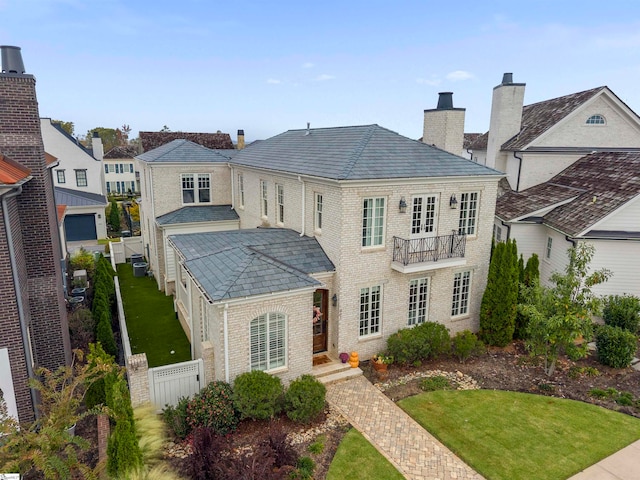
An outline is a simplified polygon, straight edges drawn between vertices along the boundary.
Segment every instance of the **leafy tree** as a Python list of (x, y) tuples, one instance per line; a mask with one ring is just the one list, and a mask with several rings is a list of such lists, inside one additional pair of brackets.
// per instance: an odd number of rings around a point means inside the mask
[(59, 124), (63, 130), (65, 130), (69, 135), (73, 136), (75, 127), (73, 122), (67, 122), (60, 120), (52, 120), (51, 119), (52, 123)]
[(122, 141), (122, 132), (118, 129), (109, 128), (101, 127), (97, 127), (87, 131), (86, 138), (86, 142), (90, 142), (93, 135), (93, 132), (97, 132), (102, 141), (104, 151), (106, 152), (115, 147), (121, 145)]
[(519, 278), (517, 248), (515, 240), (510, 240), (496, 245), (489, 269), (487, 287), (483, 295), (480, 313), (480, 331), (479, 335), (482, 341), (490, 345), (506, 346), (513, 338), (518, 297), (518, 282)]
[(162, 129), (159, 131), (164, 132), (171, 132), (171, 129), (166, 125), (164, 125)]
[(574, 358), (586, 357), (587, 352), (586, 342), (576, 347), (576, 342), (581, 336), (589, 340), (593, 334), (591, 315), (599, 313), (600, 301), (592, 292), (592, 287), (607, 281), (612, 272), (604, 268), (590, 273), (589, 265), (595, 252), (595, 246), (582, 242), (568, 250), (569, 261), (563, 273), (556, 272), (551, 276), (552, 288), (546, 288), (536, 285), (525, 287), (524, 302), (519, 305), (519, 309), (528, 319), (527, 335), (528, 333), (527, 347), (533, 355), (543, 355), (545, 360), (545, 373), (549, 376), (553, 375), (558, 357), (565, 352)]

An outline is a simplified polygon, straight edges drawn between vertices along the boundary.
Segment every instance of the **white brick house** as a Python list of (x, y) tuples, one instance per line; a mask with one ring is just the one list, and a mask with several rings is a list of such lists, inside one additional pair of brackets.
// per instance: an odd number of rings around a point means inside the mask
[[(142, 189), (141, 220), (149, 233), (145, 239), (160, 287), (176, 293), (176, 309), (197, 357), (202, 341), (211, 340), (215, 349), (215, 377), (228, 380), (253, 368), (265, 369), (288, 380), (311, 371), (314, 353), (322, 352), (334, 358), (341, 352), (358, 351), (363, 360), (384, 349), (388, 336), (399, 329), (429, 320), (445, 324), (452, 332), (478, 328), (479, 307), (486, 280), (498, 181), (504, 176), (494, 170), (374, 125), (289, 131), (245, 148), (226, 162), (190, 162), (160, 166), (160, 162), (139, 155)], [(152, 223), (180, 205), (180, 174), (210, 174), (218, 196), (212, 203), (228, 204), (239, 217), (240, 232), (200, 233), (163, 236)], [(313, 324), (312, 306), (322, 309), (321, 321)], [(242, 265), (251, 265), (254, 276), (241, 277)], [(271, 274), (264, 274), (255, 265), (266, 265)], [(170, 287), (171, 270), (175, 271), (175, 287)], [(273, 234), (271, 243), (263, 238)]]

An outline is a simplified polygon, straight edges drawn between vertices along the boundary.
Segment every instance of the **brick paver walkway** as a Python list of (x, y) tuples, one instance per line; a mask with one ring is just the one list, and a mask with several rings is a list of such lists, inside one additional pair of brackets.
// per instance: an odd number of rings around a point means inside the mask
[(353, 379), (327, 386), (327, 400), (343, 414), (355, 428), (359, 431), (408, 479), (423, 479), (436, 480), (465, 479), (482, 480), (483, 478), (464, 463), (361, 375)]

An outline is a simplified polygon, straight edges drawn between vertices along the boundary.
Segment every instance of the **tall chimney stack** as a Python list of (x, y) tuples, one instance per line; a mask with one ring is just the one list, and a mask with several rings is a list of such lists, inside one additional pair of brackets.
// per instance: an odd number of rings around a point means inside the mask
[(0, 46), (0, 54), (2, 58), (2, 73), (25, 74), (25, 69), (22, 59), (20, 47), (12, 46)]
[(236, 149), (240, 150), (245, 148), (244, 130), (240, 129), (237, 132), (237, 144)]
[(506, 154), (501, 152), (501, 146), (512, 137), (520, 132), (521, 127), (525, 88), (526, 84), (522, 83), (513, 83), (513, 73), (504, 73), (501, 84), (493, 88), (493, 93), (487, 149), (486, 165), (504, 172), (506, 168)]
[(432, 109), (424, 110), (423, 139), (423, 143), (432, 145), (459, 156), (463, 155), (464, 126), (465, 112), (464, 108), (453, 108), (452, 92), (440, 92), (436, 109)]

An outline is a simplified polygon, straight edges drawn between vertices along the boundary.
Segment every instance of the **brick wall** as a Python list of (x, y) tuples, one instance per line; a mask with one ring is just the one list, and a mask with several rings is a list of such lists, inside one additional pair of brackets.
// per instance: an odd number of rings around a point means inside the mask
[(456, 155), (463, 155), (464, 122), (465, 116), (465, 109), (449, 109), (447, 110), (425, 110), (424, 115), (423, 138), (423, 143), (433, 145)]

